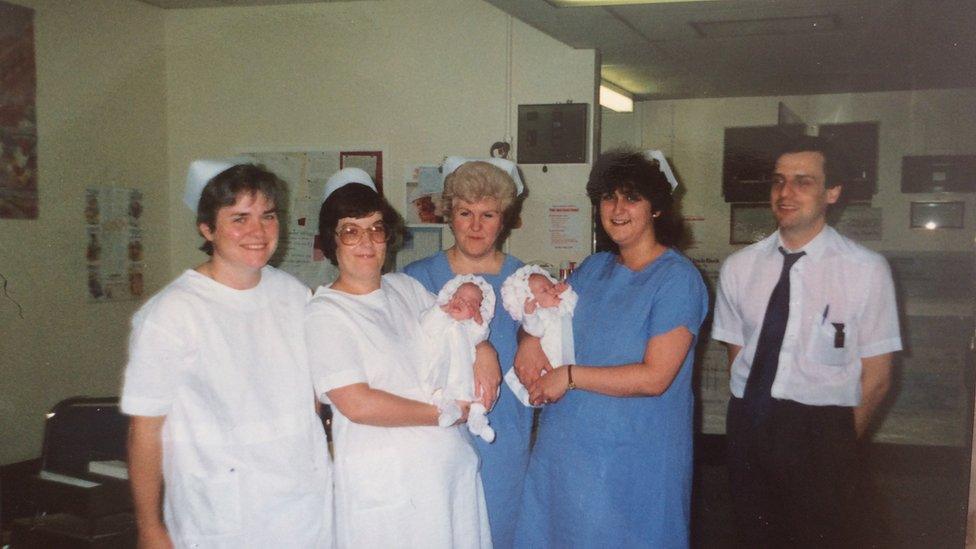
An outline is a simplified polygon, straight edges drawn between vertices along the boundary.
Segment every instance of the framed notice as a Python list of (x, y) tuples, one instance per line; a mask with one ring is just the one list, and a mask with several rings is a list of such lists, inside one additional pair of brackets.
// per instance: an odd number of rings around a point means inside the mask
[(740, 203), (731, 205), (730, 228), (730, 244), (751, 244), (759, 241), (773, 233), (777, 229), (777, 224), (768, 203)]
[(911, 202), (911, 228), (919, 228), (932, 230), (949, 228), (960, 229), (964, 227), (964, 202), (959, 201), (951, 202)]

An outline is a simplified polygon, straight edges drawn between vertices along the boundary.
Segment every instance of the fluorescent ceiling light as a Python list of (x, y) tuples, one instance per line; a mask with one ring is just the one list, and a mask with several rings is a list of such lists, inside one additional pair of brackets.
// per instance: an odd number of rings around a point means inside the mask
[(611, 88), (607, 83), (601, 83), (599, 90), (599, 101), (600, 105), (616, 112), (633, 112), (633, 99), (625, 91)]
[[(605, 6), (626, 5), (649, 4), (659, 4), (689, 2), (694, 0), (544, 0), (548, 3), (558, 8), (569, 7)], [(698, 1), (717, 1), (715, 0), (697, 0)]]

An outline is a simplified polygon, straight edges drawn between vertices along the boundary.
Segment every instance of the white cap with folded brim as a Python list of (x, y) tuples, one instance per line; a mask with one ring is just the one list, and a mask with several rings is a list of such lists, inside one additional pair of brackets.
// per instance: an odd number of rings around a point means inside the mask
[(333, 192), (346, 185), (353, 183), (358, 183), (371, 188), (374, 192), (377, 191), (376, 187), (370, 175), (365, 171), (359, 168), (352, 167), (348, 167), (339, 170), (331, 176), (327, 181), (323, 192), (322, 201), (323, 203)]
[(674, 191), (678, 185), (678, 182), (672, 171), (668, 162), (665, 157), (664, 153), (660, 150), (645, 150), (643, 154), (646, 159), (651, 160), (656, 160), (659, 164), (659, 168), (665, 176), (671, 187), (672, 191)]
[(202, 190), (211, 179), (222, 172), (236, 165), (250, 163), (254, 160), (244, 157), (237, 157), (228, 159), (201, 159), (190, 162), (183, 199), (184, 204), (193, 212), (197, 212)]
[(510, 160), (499, 158), (469, 159), (457, 156), (450, 156), (444, 162), (442, 169), (443, 176), (446, 178), (464, 163), (476, 161), (481, 161), (489, 163), (497, 167), (510, 176), (514, 182), (516, 187), (516, 196), (521, 195), (524, 190), (524, 186), (516, 164)]

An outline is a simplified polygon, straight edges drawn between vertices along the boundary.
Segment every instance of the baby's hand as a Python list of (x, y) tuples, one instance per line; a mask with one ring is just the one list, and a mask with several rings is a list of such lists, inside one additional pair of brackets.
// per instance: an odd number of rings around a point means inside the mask
[(524, 312), (527, 314), (533, 314), (538, 307), (538, 303), (536, 299), (532, 298), (527, 298), (524, 307)]
[(453, 424), (456, 425), (467, 422), (471, 404), (471, 401), (455, 400), (456, 404), (457, 404), (461, 411), (461, 417)]
[(558, 295), (564, 292), (570, 288), (569, 284), (563, 281), (562, 281), (555, 284), (552, 289), (553, 293)]

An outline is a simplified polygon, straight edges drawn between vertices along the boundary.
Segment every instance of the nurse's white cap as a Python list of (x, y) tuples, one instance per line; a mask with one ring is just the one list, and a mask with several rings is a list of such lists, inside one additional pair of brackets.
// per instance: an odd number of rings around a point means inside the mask
[(672, 191), (674, 191), (678, 185), (678, 182), (671, 169), (669, 164), (666, 159), (664, 153), (660, 150), (645, 150), (643, 154), (647, 160), (657, 161), (660, 169), (670, 184)]
[(351, 183), (358, 183), (371, 188), (374, 192), (377, 191), (376, 187), (370, 175), (365, 171), (359, 168), (352, 167), (348, 167), (339, 170), (328, 179), (325, 186), (322, 199), (322, 203), (334, 192), (340, 188)]
[(244, 157), (237, 157), (226, 159), (204, 159), (194, 160), (189, 166), (183, 198), (183, 202), (193, 213), (197, 211), (202, 191), (208, 182), (214, 177), (224, 171), (236, 165), (249, 163), (254, 161)]
[(466, 162), (481, 161), (489, 163), (499, 168), (511, 177), (515, 184), (516, 188), (516, 196), (521, 195), (525, 189), (516, 164), (510, 160), (499, 158), (469, 159), (458, 156), (450, 156), (445, 161), (442, 167), (442, 173), (445, 178), (456, 170)]

